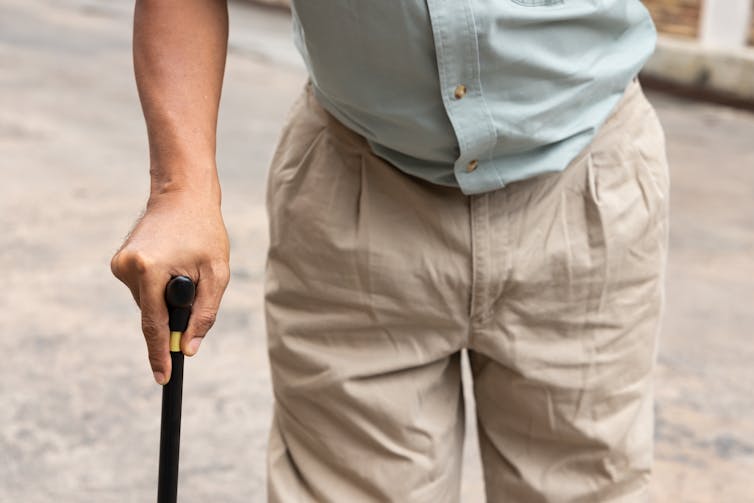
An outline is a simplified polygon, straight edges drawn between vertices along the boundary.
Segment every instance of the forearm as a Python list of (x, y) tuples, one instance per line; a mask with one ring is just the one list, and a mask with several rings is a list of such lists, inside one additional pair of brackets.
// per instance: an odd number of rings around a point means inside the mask
[(135, 76), (149, 135), (151, 185), (152, 195), (177, 190), (194, 190), (219, 197), (219, 187), (215, 165), (216, 125), (227, 49), (228, 21), (226, 0), (137, 0), (135, 9), (133, 49)]

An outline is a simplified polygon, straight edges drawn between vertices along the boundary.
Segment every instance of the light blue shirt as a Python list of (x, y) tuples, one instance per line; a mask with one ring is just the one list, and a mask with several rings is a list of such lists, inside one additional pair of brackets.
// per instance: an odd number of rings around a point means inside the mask
[(407, 173), (438, 184), (459, 187), (467, 195), (499, 189), (509, 183), (543, 173), (562, 171), (588, 144), (621, 97), (623, 90), (655, 49), (656, 33), (650, 16), (639, 0), (293, 0), (293, 39), (308, 69), (315, 96), (321, 105), (344, 124), (367, 139), (374, 153)]

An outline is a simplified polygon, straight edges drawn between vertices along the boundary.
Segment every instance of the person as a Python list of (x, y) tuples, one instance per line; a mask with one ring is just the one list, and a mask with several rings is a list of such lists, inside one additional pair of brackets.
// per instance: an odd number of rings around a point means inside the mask
[[(267, 178), (266, 195), (270, 238), (265, 275), (265, 313), (275, 406), (268, 450), (268, 499), (274, 502), (459, 502), (464, 416), (460, 358), (466, 352), (470, 363), (487, 500), (493, 502), (648, 501), (653, 447), (652, 377), (665, 298), (669, 200), (669, 175), (662, 128), (635, 76), (654, 48), (656, 33), (649, 15), (638, 0), (483, 0), (327, 1), (293, 0), (293, 37), (309, 72), (279, 138)], [(229, 275), (229, 245), (220, 209), (221, 192), (215, 165), (215, 133), (227, 42), (227, 7), (223, 0), (137, 0), (133, 42), (135, 73), (149, 135), (151, 189), (146, 211), (112, 261), (112, 272), (129, 287), (142, 313), (142, 324), (156, 381), (163, 384), (170, 376), (167, 318), (162, 291), (171, 275), (186, 274), (197, 282), (197, 299), (180, 349), (193, 356), (215, 318)]]

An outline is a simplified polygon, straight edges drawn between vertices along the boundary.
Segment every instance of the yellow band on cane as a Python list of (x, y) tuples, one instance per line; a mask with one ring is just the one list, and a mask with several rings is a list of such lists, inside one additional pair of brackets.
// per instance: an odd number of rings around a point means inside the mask
[(180, 340), (183, 332), (177, 331), (172, 331), (170, 334), (170, 352), (180, 352)]

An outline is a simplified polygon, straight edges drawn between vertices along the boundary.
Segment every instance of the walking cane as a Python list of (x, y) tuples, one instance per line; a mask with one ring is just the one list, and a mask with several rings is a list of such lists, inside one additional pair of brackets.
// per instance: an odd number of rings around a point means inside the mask
[(169, 313), (170, 349), (172, 368), (170, 380), (163, 386), (160, 443), (158, 489), (157, 503), (175, 503), (177, 495), (181, 417), (184, 355), (180, 349), (181, 334), (186, 330), (195, 294), (195, 286), (191, 279), (185, 276), (175, 276), (168, 282), (165, 293), (165, 298)]

